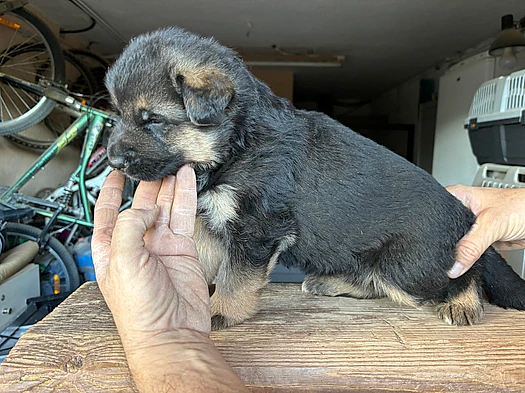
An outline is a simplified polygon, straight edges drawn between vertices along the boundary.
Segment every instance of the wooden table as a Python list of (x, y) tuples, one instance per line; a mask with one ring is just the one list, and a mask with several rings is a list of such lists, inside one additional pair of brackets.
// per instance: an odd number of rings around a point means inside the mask
[[(486, 314), (482, 323), (473, 327), (451, 327), (441, 322), (430, 307), (418, 310), (396, 306), (387, 300), (362, 300), (320, 297), (302, 293), (296, 284), (272, 284), (264, 291), (261, 311), (253, 319), (235, 327), (212, 333), (212, 338), (224, 356), (253, 392), (477, 392), (525, 392), (525, 313), (486, 306)], [(95, 283), (86, 283), (43, 320), (24, 335), (0, 368), (0, 391), (13, 393), (33, 391), (116, 392), (136, 392), (113, 320)]]

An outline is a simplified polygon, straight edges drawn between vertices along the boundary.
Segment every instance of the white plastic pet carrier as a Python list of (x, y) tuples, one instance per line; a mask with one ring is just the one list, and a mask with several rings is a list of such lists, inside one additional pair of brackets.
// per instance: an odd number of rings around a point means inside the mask
[(477, 158), (479, 164), (490, 163), (513, 165), (525, 165), (525, 70), (520, 70), (506, 77), (495, 78), (482, 84), (475, 94), (465, 125), (469, 132), (469, 137), (473, 151)]
[[(465, 126), (468, 130), (471, 146), (480, 166), (476, 174), (472, 185), (481, 187), (508, 188), (525, 187), (525, 69), (513, 73), (509, 76), (496, 78), (482, 84), (475, 94)], [(525, 258), (523, 250), (502, 252), (512, 268), (525, 279)]]

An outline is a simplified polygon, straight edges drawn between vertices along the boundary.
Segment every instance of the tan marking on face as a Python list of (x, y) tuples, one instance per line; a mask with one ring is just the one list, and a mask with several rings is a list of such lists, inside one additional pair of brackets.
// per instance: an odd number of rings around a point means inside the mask
[(216, 276), (220, 266), (228, 257), (227, 251), (224, 245), (217, 237), (213, 235), (202, 221), (201, 217), (197, 217), (195, 225), (194, 238), (199, 257), (199, 260), (203, 268), (207, 283), (211, 283)]
[(456, 296), (449, 299), (446, 302), (438, 304), (436, 310), (440, 318), (450, 325), (472, 325), (478, 322), (482, 317), (484, 312), (482, 300), (480, 296), (476, 282), (473, 279), (467, 288)]
[(210, 227), (215, 230), (222, 230), (227, 223), (237, 219), (238, 202), (237, 198), (237, 194), (235, 190), (232, 186), (225, 184), (221, 184), (211, 190), (201, 194), (199, 197), (198, 202), (199, 209), (205, 211)]
[(143, 110), (150, 110), (151, 105), (150, 100), (149, 100), (143, 95), (138, 95), (134, 101), (134, 107), (136, 111)]
[(216, 137), (214, 133), (206, 130), (199, 130), (195, 127), (188, 125), (181, 125), (172, 135), (168, 137), (168, 141), (171, 153), (178, 154), (182, 153), (186, 160), (196, 163), (205, 164), (215, 162), (219, 159), (219, 155), (216, 149)]

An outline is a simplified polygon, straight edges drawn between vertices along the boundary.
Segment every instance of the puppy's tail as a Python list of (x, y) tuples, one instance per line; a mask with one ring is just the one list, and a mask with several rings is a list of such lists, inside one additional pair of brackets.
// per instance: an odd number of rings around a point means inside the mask
[(502, 256), (490, 246), (477, 263), (481, 262), (483, 267), (482, 280), (482, 286), (491, 304), (504, 308), (511, 308), (519, 310), (525, 310), (525, 281), (520, 278), (507, 263)]

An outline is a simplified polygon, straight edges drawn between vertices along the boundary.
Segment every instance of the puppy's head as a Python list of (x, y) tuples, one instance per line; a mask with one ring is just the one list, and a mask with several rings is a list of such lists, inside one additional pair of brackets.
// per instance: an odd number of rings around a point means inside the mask
[(108, 157), (111, 165), (133, 178), (140, 180), (152, 181), (175, 173), (183, 164), (190, 163), (195, 167), (205, 170), (225, 161), (229, 153), (229, 143), (233, 129), (233, 119), (236, 105), (236, 77), (244, 67), (233, 51), (220, 45), (213, 40), (200, 37), (180, 29), (169, 28), (142, 35), (132, 41), (108, 72), (106, 76), (106, 84), (120, 117), (111, 134), (108, 144)]

